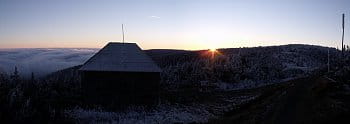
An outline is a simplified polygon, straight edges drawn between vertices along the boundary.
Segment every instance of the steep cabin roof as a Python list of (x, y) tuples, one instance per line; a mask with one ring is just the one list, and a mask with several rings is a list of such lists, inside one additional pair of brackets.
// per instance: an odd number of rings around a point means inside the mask
[(87, 61), (79, 70), (84, 71), (106, 71), (127, 72), (161, 72), (161, 69), (154, 63), (152, 59), (141, 50), (136, 43), (122, 43), (110, 42), (103, 48)]

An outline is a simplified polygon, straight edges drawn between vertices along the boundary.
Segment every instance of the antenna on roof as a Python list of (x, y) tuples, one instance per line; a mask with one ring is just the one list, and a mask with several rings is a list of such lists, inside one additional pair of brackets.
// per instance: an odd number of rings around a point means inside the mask
[(126, 66), (124, 62), (125, 60), (125, 54), (124, 41), (124, 25), (123, 23), (121, 29), (122, 27), (122, 41), (121, 54), (122, 54), (121, 59), (121, 63), (123, 68), (127, 67)]
[(344, 48), (344, 29), (345, 25), (344, 22), (345, 18), (345, 14), (343, 12), (342, 17), (342, 54), (343, 56)]
[(124, 43), (124, 24), (122, 24), (122, 43)]

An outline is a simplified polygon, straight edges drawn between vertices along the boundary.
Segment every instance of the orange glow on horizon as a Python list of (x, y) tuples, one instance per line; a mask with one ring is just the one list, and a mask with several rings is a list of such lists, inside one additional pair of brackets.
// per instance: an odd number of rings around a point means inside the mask
[(214, 59), (216, 55), (220, 55), (221, 54), (217, 49), (213, 48), (209, 49), (208, 48), (207, 54), (211, 57), (209, 58)]
[(214, 48), (212, 48), (208, 50), (213, 53), (214, 53), (218, 51)]

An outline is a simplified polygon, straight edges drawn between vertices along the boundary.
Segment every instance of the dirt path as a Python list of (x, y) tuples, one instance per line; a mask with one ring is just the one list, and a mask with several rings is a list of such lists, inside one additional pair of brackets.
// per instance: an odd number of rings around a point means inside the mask
[(285, 124), (308, 123), (313, 123), (312, 116), (314, 114), (312, 109), (315, 104), (316, 99), (319, 99), (318, 95), (326, 86), (329, 82), (324, 78), (320, 76), (315, 76), (313, 77), (303, 78), (290, 81), (266, 87), (262, 92), (262, 95), (258, 98), (250, 103), (243, 105), (237, 110), (233, 110), (224, 117), (217, 120), (212, 121), (209, 123), (252, 123)]
[(291, 88), (285, 92), (285, 95), (280, 98), (280, 102), (276, 109), (277, 111), (274, 112), (274, 114), (271, 119), (272, 123), (281, 124), (289, 124), (304, 123), (307, 119), (308, 121), (308, 115), (312, 114), (310, 110), (312, 104), (311, 100), (312, 100), (311, 92), (312, 94), (312, 87), (315, 82), (314, 79), (305, 79), (301, 80), (297, 81), (299, 82), (294, 82), (291, 84)]

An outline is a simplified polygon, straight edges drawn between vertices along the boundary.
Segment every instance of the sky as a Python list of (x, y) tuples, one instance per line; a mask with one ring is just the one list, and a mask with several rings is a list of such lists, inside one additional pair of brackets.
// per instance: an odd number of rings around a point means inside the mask
[(112, 41), (119, 43), (122, 39), (121, 24), (125, 24), (125, 42), (136, 42), (142, 49), (181, 49), (192, 50), (216, 48), (228, 48), (262, 46), (290, 44), (309, 44), (336, 47), (341, 47), (341, 14), (345, 12), (346, 16), (345, 44), (350, 44), (350, 0), (124, 0), (126, 1), (118, 0), (0, 0), (0, 48), (100, 48)]

